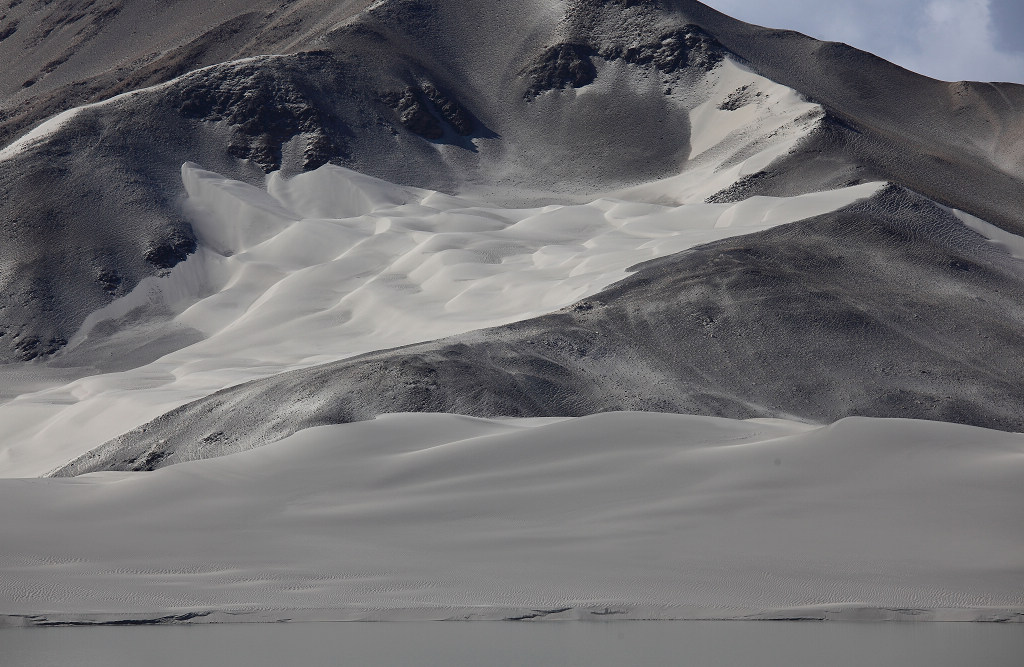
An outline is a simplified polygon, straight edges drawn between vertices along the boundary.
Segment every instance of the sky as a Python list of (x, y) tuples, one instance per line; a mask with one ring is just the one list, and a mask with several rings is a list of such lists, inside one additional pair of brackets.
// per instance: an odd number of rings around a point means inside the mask
[(1024, 0), (701, 0), (706, 4), (742, 20), (772, 27), (793, 29), (817, 38), (844, 42), (873, 53), (914, 71), (944, 80), (1010, 81), (1024, 84)]

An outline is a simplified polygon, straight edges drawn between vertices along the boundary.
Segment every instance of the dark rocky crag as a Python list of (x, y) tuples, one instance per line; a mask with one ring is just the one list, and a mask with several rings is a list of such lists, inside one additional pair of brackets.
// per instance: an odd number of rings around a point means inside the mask
[(580, 88), (593, 82), (598, 74), (592, 60), (596, 53), (590, 46), (571, 43), (564, 43), (546, 48), (530, 65), (522, 70), (520, 74), (530, 82), (526, 92), (526, 98), (531, 99), (544, 92), (569, 88)]
[(431, 141), (441, 140), (446, 134), (453, 133), (460, 137), (469, 137), (478, 129), (478, 123), (473, 117), (459, 102), (429, 83), (408, 86), (400, 93), (387, 93), (381, 98), (396, 112), (400, 125), (417, 135)]

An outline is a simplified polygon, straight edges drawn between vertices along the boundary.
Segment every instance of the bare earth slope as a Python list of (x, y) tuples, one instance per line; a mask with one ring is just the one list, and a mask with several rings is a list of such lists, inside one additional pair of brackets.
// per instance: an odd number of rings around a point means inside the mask
[(179, 0), (31, 0), (0, 3), (0, 61), (7, 64), (0, 73), (0, 145), (5, 145), (40, 121), (68, 108), (102, 100), (133, 89), (161, 83), (199, 67), (259, 54), (292, 52), (306, 48), (315, 38), (370, 4), (367, 0), (328, 2), (324, 0), (301, 0), (284, 3), (261, 0), (231, 0), (212, 3), (186, 3)]
[(615, 410), (640, 410), (748, 418), (781, 417), (828, 423), (852, 415), (940, 420), (1023, 432), (1024, 366), (1018, 351), (1024, 346), (1024, 278), (1019, 261), (974, 232), (945, 209), (896, 186), (835, 213), (753, 234), (713, 243), (652, 262), (618, 284), (561, 312), (505, 326), (278, 375), (227, 389), (173, 411), (85, 455), (56, 472), (60, 476), (107, 469), (146, 469), (253, 448), (311, 426), (368, 419), (385, 412), (449, 412), (479, 416), (576, 416)]
[[(706, 100), (710, 74), (727, 58), (792, 88), (824, 107), (814, 131), (788, 154), (716, 194), (721, 201), (762, 193), (793, 194), (871, 180), (891, 180), (1011, 230), (1020, 231), (1024, 86), (942, 83), (916, 75), (849, 47), (743, 24), (692, 1), (646, 2), (495, 3), (488, 0), (386, 0), (356, 14), (362, 3), (341, 3), (329, 12), (312, 0), (281, 9), (230, 3), (186, 17), (174, 4), (131, 3), (90, 4), (79, 16), (62, 3), (23, 3), (7, 10), (0, 49), (30, 49), (0, 83), (7, 92), (4, 124), (10, 140), (72, 99), (67, 89), (85, 86), (90, 101), (150, 84), (160, 85), (60, 116), (0, 152), (0, 346), (0, 361), (45, 357), (63, 347), (89, 313), (130, 290), (143, 278), (167, 270), (197, 247), (187, 218), (180, 210), (178, 168), (189, 159), (232, 178), (259, 182), (269, 170), (293, 173), (333, 161), (391, 181), (449, 191), (482, 192), (510, 203), (579, 196), (675, 175), (694, 166), (689, 115)], [(13, 79), (37, 76), (24, 68), (68, 42), (68, 58), (21, 92), (12, 92)], [(291, 54), (218, 64), (171, 80), (191, 67), (263, 52)], [(131, 33), (162, 30), (153, 45)], [(725, 168), (744, 156), (719, 155)], [(744, 105), (742, 89), (731, 104)]]

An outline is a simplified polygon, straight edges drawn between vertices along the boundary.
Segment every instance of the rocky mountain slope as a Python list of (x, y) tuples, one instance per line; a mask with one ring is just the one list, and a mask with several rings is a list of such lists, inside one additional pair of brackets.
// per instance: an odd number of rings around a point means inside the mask
[[(172, 3), (153, 10), (148, 3), (93, 4), (75, 13), (62, 5), (23, 3), (7, 9), (2, 47), (35, 53), (5, 75), (5, 132), (20, 139), (0, 152), (0, 223), (7, 241), (0, 250), (0, 359), (25, 361), (60, 351), (89, 313), (179, 262), (197, 247), (189, 220), (181, 208), (178, 168), (189, 159), (230, 177), (258, 183), (272, 169), (293, 173), (333, 162), (404, 184), (482, 195), (509, 203), (572, 199), (679, 174), (700, 166), (690, 134), (691, 113), (707, 100), (708, 75), (726, 58), (793, 89), (824, 109), (811, 131), (783, 154), (711, 195), (715, 201), (733, 201), (757, 194), (790, 195), (872, 180), (889, 180), (1008, 229), (1020, 231), (1024, 87), (1007, 84), (949, 84), (924, 78), (845, 46), (743, 24), (691, 0), (646, 2), (540, 1), (514, 6), (481, 1), (387, 0), (359, 12), (361, 4), (290, 3), (285, 9), (229, 3), (185, 17)], [(114, 52), (101, 47), (142, 15), (139, 31), (160, 29), (160, 52), (125, 39)], [(66, 113), (25, 135), (27, 126), (77, 99), (67, 87), (91, 90), (80, 99), (102, 101)], [(74, 33), (66, 60), (42, 77), (27, 64), (48, 57)], [(17, 93), (11, 81), (36, 77), (38, 82)], [(723, 166), (744, 158), (742, 151), (716, 157)], [(749, 101), (739, 88), (731, 103), (737, 110)]]

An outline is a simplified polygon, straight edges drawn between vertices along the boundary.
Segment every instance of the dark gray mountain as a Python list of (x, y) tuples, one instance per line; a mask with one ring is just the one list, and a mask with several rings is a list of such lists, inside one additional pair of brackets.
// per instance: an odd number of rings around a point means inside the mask
[[(688, 109), (701, 102), (700, 79), (727, 56), (825, 106), (827, 119), (798, 150), (715, 196), (720, 202), (760, 194), (792, 194), (884, 178), (1013, 231), (1024, 231), (1020, 202), (1024, 196), (1024, 85), (945, 83), (919, 76), (849, 47), (740, 23), (691, 0), (613, 1), (383, 0), (364, 10), (364, 2), (223, 3), (187, 15), (179, 3), (154, 0), (11, 3), (0, 20), (0, 53), (14, 63), (1, 77), (0, 135), (13, 139), (35, 122), (71, 104), (98, 100), (145, 85), (161, 84), (80, 110), (52, 131), (0, 160), (0, 361), (36, 359), (61, 348), (90, 312), (132, 289), (143, 277), (167, 270), (195, 248), (195, 239), (180, 208), (179, 166), (189, 159), (231, 177), (259, 183), (267, 170), (302, 171), (331, 161), (404, 184), (498, 194), (522, 202), (555, 195), (565, 200), (680, 172), (689, 157)], [(655, 87), (576, 95), (574, 89), (601, 83), (601, 72), (614, 63), (628, 63)], [(662, 84), (676, 91), (674, 102), (662, 93)], [(208, 68), (170, 79), (198, 65)]]
[(104, 100), (120, 93), (161, 83), (201, 67), (261, 54), (287, 54), (307, 49), (312, 41), (370, 4), (368, 0), (293, 0), (286, 2), (259, 0), (223, 0), (213, 3), (184, 2), (180, 0), (10, 0), (0, 4), (0, 62), (6, 63), (0, 75), (0, 146), (44, 119), (71, 107)]
[(700, 247), (641, 265), (633, 276), (563, 311), (518, 323), (283, 374), (224, 390), (171, 412), (100, 447), (57, 471), (57, 476), (112, 469), (146, 469), (253, 448), (311, 426), (368, 419), (382, 413), (405, 411), (451, 412), (479, 416), (575, 416), (615, 410), (663, 411), (743, 418), (780, 417), (826, 422), (853, 415), (941, 420), (1024, 432), (1024, 265), (967, 227), (945, 209), (900, 187), (890, 186), (874, 197), (834, 213)]

